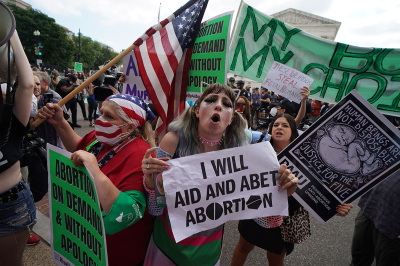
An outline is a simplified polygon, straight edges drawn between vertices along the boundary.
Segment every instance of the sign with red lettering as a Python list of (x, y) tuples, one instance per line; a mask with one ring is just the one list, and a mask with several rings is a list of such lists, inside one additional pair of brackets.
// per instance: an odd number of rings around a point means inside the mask
[(303, 73), (284, 64), (274, 61), (262, 85), (262, 86), (274, 92), (295, 102), (300, 103), (303, 96), (300, 94), (300, 90), (303, 86), (310, 87), (313, 81), (313, 79)]

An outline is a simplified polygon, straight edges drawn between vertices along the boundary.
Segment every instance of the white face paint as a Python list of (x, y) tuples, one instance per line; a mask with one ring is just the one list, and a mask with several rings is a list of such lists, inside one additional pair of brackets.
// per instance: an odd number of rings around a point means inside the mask
[(199, 119), (199, 133), (203, 136), (207, 136), (207, 134), (216, 135), (222, 135), (226, 128), (228, 127), (232, 120), (233, 114), (233, 104), (230, 98), (226, 94), (224, 91), (219, 93), (211, 93), (205, 97), (200, 106), (197, 110), (197, 116)]
[(221, 106), (221, 110), (225, 112), (232, 112), (233, 105), (231, 101), (226, 95), (225, 93), (221, 94), (216, 94), (212, 93), (205, 97), (205, 98), (200, 105), (200, 107), (209, 108), (213, 108), (217, 105), (219, 105)]

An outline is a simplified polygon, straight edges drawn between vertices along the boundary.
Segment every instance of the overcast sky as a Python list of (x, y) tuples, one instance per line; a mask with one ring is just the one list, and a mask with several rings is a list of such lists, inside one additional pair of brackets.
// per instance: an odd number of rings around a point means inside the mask
[[(151, 26), (157, 23), (159, 8), (161, 2), (160, 20), (164, 19), (184, 4), (187, 0), (86, 0), (75, 1), (55, 0), (24, 0), (34, 8), (55, 19), (57, 23), (67, 28), (77, 35), (80, 28), (82, 34), (110, 46), (119, 52), (128, 47)], [(264, 13), (270, 15), (289, 8), (293, 8), (341, 22), (341, 26), (335, 41), (358, 46), (369, 47), (400, 48), (400, 1), (396, 0), (298, 0), (281, 0), (277, 1), (265, 0), (247, 0), (246, 3)], [(241, 0), (210, 0), (203, 19), (203, 21), (228, 11), (235, 11), (234, 20)]]

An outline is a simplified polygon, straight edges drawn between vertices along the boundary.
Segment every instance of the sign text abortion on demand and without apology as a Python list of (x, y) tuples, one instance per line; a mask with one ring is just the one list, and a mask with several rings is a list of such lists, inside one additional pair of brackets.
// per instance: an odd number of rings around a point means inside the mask
[(60, 264), (71, 263), (75, 265), (107, 265), (105, 237), (103, 222), (94, 183), (85, 167), (75, 167), (70, 159), (70, 153), (66, 157), (67, 152), (50, 145), (48, 149), (49, 167), (50, 191), (50, 214), (52, 241), (53, 260)]
[(200, 87), (206, 87), (206, 85), (200, 83), (204, 82), (208, 84), (217, 83), (225, 83), (227, 64), (226, 60), (228, 48), (230, 23), (233, 12), (228, 12), (203, 22), (193, 47), (190, 63), (188, 77), (187, 92), (186, 96), (188, 101), (196, 101), (200, 96)]
[(248, 219), (273, 215), (287, 215), (287, 196), (286, 191), (278, 192), (278, 174), (279, 165), (274, 150), (267, 141), (259, 144), (249, 145), (242, 147), (180, 158), (169, 161), (171, 169), (163, 173), (163, 181), (172, 229), (175, 239), (178, 242), (196, 233), (217, 227), (230, 220)]

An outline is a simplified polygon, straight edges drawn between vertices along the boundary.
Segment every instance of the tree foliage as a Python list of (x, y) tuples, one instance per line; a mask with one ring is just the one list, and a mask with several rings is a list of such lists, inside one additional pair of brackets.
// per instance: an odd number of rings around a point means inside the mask
[[(14, 15), (16, 22), (16, 27), (26, 54), (30, 62), (35, 62), (38, 57), (35, 53), (35, 47), (40, 42), (43, 47), (41, 50), (42, 54), (41, 58), (46, 65), (56, 65), (73, 68), (74, 62), (76, 61), (75, 56), (79, 51), (79, 37), (74, 34), (67, 29), (55, 23), (54, 19), (39, 11), (34, 9), (23, 9), (13, 4), (8, 4)], [(85, 69), (98, 69), (98, 65), (103, 65), (105, 61), (113, 59), (118, 54), (110, 50), (111, 48), (96, 41), (94, 41), (89, 37), (81, 35), (81, 61)], [(40, 31), (40, 37), (38, 38), (33, 35), (34, 30)]]

